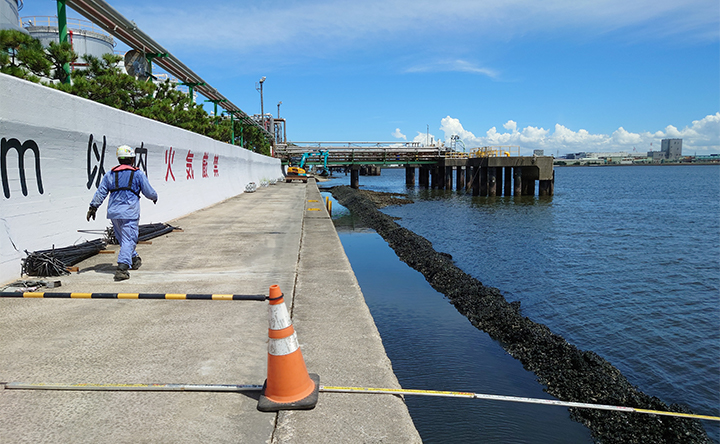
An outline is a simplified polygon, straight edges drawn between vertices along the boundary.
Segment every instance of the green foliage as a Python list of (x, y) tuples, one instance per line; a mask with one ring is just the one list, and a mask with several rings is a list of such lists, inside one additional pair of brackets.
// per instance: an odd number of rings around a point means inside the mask
[(0, 30), (0, 72), (35, 82), (39, 82), (40, 77), (48, 77), (50, 73), (51, 63), (47, 58), (43, 47), (39, 40), (19, 31), (13, 30)]
[[(177, 83), (167, 81), (157, 84), (140, 80), (123, 72), (120, 67), (123, 57), (112, 54), (105, 54), (101, 58), (85, 55), (86, 68), (73, 70), (70, 74), (71, 83), (65, 83), (68, 77), (62, 66), (75, 62), (79, 58), (69, 43), (51, 43), (48, 48), (43, 48), (39, 40), (16, 30), (0, 30), (0, 72), (36, 82), (42, 78), (60, 81), (56, 83), (43, 82), (47, 86), (119, 109), (130, 112), (219, 140), (231, 143), (233, 127), (230, 118), (212, 117), (199, 105), (193, 102), (188, 95), (176, 89)], [(259, 128), (251, 124), (234, 120), (236, 144), (242, 139), (246, 148), (266, 155), (270, 155), (270, 143)]]
[[(244, 147), (250, 150), (266, 155), (270, 155), (270, 149), (271, 147), (269, 142), (262, 132), (261, 129), (248, 123), (243, 123), (242, 125), (243, 131)], [(240, 133), (236, 130), (236, 136)]]
[(122, 57), (112, 54), (104, 54), (101, 59), (87, 54), (84, 58), (87, 64), (85, 69), (74, 70), (71, 74), (72, 84), (58, 84), (54, 85), (57, 89), (129, 112), (135, 112), (150, 105), (152, 101), (151, 95), (155, 87), (152, 82), (142, 82), (122, 72), (119, 67)]
[(206, 111), (199, 105), (191, 101), (189, 96), (176, 89), (177, 84), (168, 80), (157, 85), (152, 99), (148, 105), (135, 111), (137, 114), (178, 127), (204, 135), (208, 135), (213, 129), (213, 123)]
[(60, 43), (50, 42), (50, 44), (46, 51), (47, 53), (47, 58), (53, 66), (53, 78), (63, 83), (67, 82), (69, 76), (63, 67), (67, 64), (73, 63), (78, 59), (78, 55), (73, 51), (72, 46), (69, 42), (64, 42)]

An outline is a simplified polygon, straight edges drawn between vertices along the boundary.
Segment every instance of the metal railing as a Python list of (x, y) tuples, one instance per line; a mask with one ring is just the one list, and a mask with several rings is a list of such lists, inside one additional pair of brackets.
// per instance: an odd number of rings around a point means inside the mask
[(488, 146), (476, 148), (472, 148), (469, 152), (462, 152), (452, 151), (444, 153), (444, 157), (449, 158), (456, 158), (460, 159), (467, 158), (503, 157), (508, 157), (515, 156), (520, 157), (520, 147), (518, 146), (506, 145), (508, 146)]
[[(514, 145), (501, 145), (473, 148), (466, 152), (459, 152), (445, 146), (423, 146), (419, 143), (413, 142), (404, 143), (390, 142), (290, 142), (286, 144), (277, 144), (275, 152), (276, 156), (282, 159), (284, 164), (293, 163), (297, 164), (305, 153), (328, 152), (327, 165), (412, 165), (433, 164), (438, 162), (442, 159), (464, 159), (520, 156), (520, 146)], [(322, 165), (323, 161), (306, 156), (305, 165)]]
[(513, 153), (511, 152), (515, 151), (517, 156), (520, 157), (520, 146), (514, 146), (508, 145), (506, 146), (488, 146), (476, 148), (472, 149), (470, 153), (469, 152), (469, 157), (511, 157)]
[[(51, 27), (58, 28), (58, 18), (54, 16), (29, 16), (20, 18), (23, 27), (33, 26), (34, 27)], [(100, 34), (109, 37), (111, 36), (101, 28), (90, 21), (80, 19), (68, 18), (67, 23), (68, 29), (89, 31)]]
[[(325, 141), (320, 142), (316, 141), (308, 142), (300, 142), (293, 141), (289, 142), (290, 146), (304, 149), (313, 148), (315, 149), (320, 148), (403, 148), (433, 148), (437, 150), (439, 147), (435, 146), (425, 146), (418, 142), (400, 142), (396, 141), (388, 142), (349, 142), (345, 141), (341, 142)], [(440, 147), (440, 149), (444, 149), (446, 148)]]
[[(278, 145), (276, 151), (277, 157), (283, 157), (287, 160), (309, 152), (328, 151), (328, 164), (359, 163), (374, 163), (381, 164), (404, 163), (429, 163), (440, 158), (459, 159), (520, 156), (520, 147), (512, 145), (496, 146), (487, 146), (472, 149), (468, 152), (462, 152), (454, 151), (446, 147), (428, 146), (422, 146), (416, 143), (399, 144), (395, 142), (295, 142), (289, 145)], [(308, 163), (315, 164), (312, 160), (308, 159)]]
[[(322, 152), (328, 151), (327, 165), (368, 164), (381, 164), (385, 165), (400, 164), (411, 164), (434, 163), (443, 153), (436, 147), (395, 147), (377, 148), (373, 147), (353, 148), (335, 146), (322, 148)], [(279, 145), (276, 148), (276, 156), (284, 159), (285, 162), (298, 161), (303, 154), (319, 150), (315, 148)], [(322, 164), (323, 160), (308, 158), (305, 164)]]

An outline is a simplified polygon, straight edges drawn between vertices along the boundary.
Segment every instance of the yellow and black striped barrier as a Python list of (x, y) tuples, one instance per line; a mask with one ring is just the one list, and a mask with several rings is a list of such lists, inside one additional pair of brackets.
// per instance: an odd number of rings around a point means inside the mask
[(267, 300), (267, 296), (258, 294), (254, 295), (224, 294), (200, 294), (148, 293), (85, 293), (75, 292), (71, 293), (55, 292), (0, 292), (0, 298), (36, 298), (59, 299), (147, 299), (156, 300), (160, 299), (173, 300), (236, 300), (263, 301)]

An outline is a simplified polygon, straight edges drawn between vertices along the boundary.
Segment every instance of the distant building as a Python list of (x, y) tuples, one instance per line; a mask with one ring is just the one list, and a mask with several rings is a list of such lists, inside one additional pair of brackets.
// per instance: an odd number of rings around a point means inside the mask
[(714, 153), (716, 154), (703, 155), (697, 156), (696, 155), (694, 160), (697, 162), (707, 162), (720, 163), (720, 154)]
[(661, 151), (649, 151), (647, 154), (649, 160), (653, 163), (661, 163), (664, 159), (665, 161), (665, 154)]
[(674, 161), (678, 161), (682, 159), (682, 139), (663, 139), (661, 143), (661, 151), (649, 151), (647, 154), (648, 158), (654, 163), (659, 163), (665, 160)]
[(682, 157), (682, 139), (663, 139), (661, 143), (661, 152), (665, 154), (665, 159), (673, 161), (678, 160)]
[(603, 152), (587, 153), (587, 157), (603, 159), (620, 158), (627, 157), (630, 155), (626, 152), (624, 151), (620, 152)]
[(565, 158), (568, 159), (578, 159), (588, 157), (586, 152), (580, 152), (578, 153), (571, 153), (566, 155)]

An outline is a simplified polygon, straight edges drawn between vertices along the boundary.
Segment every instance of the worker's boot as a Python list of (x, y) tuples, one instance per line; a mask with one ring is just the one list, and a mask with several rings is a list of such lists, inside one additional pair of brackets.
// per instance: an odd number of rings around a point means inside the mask
[(142, 264), (142, 261), (140, 257), (138, 256), (134, 256), (132, 259), (132, 264), (131, 268), (132, 270), (136, 270), (139, 269)]
[(114, 278), (115, 281), (119, 281), (126, 280), (130, 278), (129, 270), (129, 266), (128, 265), (123, 263), (119, 263), (117, 267), (117, 269), (115, 273)]

